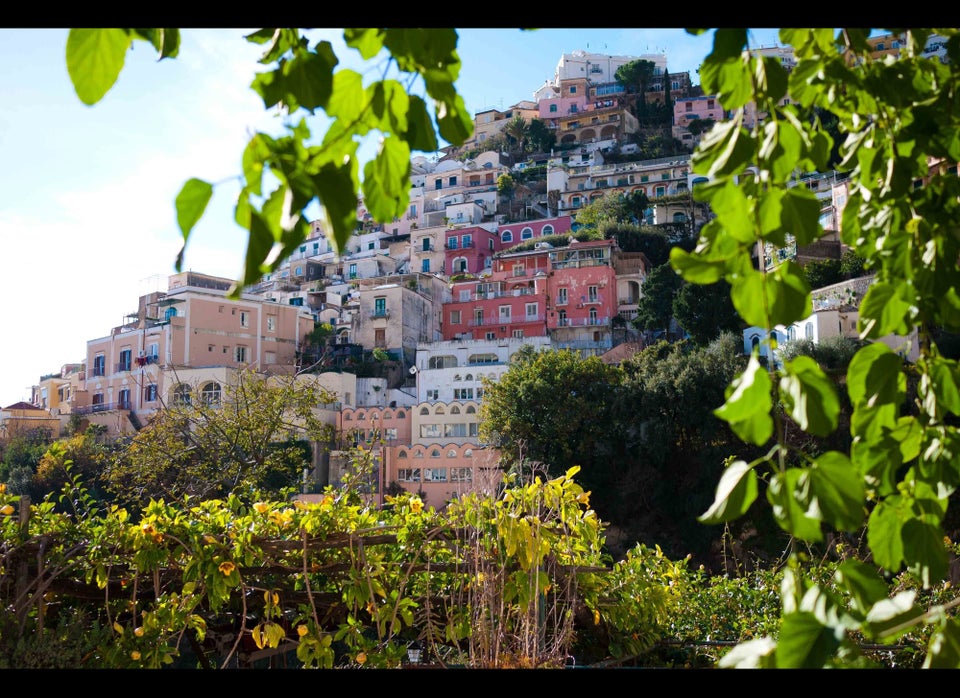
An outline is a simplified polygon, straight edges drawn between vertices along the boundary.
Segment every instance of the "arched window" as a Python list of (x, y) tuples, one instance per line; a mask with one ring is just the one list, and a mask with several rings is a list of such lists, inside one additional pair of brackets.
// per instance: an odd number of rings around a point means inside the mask
[(460, 408), (455, 405), (451, 407), (451, 409), (450, 413), (453, 414), (460, 414)]
[(464, 379), (464, 380), (468, 381), (472, 381), (474, 379), (473, 376), (474, 375), (467, 373)]
[(406, 415), (405, 411), (401, 410), (399, 410), (397, 414), (397, 418), (400, 419), (405, 419)]
[(435, 410), (435, 414), (445, 414), (445, 410), (443, 406), (441, 405), (437, 405)]
[(365, 413), (363, 412), (359, 412), (357, 415), (357, 420), (360, 421), (364, 420), (365, 418)]
[(429, 368), (434, 369), (455, 367), (458, 365), (457, 358), (452, 355), (443, 355), (439, 356), (430, 357), (429, 364)]
[(455, 458), (457, 455), (456, 450), (452, 449), (450, 449), (447, 453), (447, 457), (450, 458)]
[(407, 458), (407, 452), (402, 450), (398, 452), (398, 458), (405, 459)]
[(752, 349), (756, 349), (759, 345), (760, 341), (759, 336), (754, 335), (751, 341), (751, 345)]
[(179, 384), (174, 387), (172, 401), (174, 405), (191, 405), (191, 390), (189, 385), (185, 384)]
[(472, 405), (468, 405), (465, 410), (467, 414), (474, 414), (476, 411), (474, 406)]
[(541, 236), (546, 236), (554, 234), (554, 227), (549, 224), (544, 225), (541, 231)]
[(684, 223), (686, 220), (686, 214), (682, 212), (677, 212), (673, 214), (673, 223)]
[(531, 227), (524, 227), (521, 231), (520, 236), (522, 240), (527, 240), (533, 238), (533, 231)]
[(219, 405), (221, 401), (221, 387), (219, 383), (211, 381), (203, 385), (201, 392), (201, 397), (203, 404), (210, 405)]
[(352, 421), (352, 414), (348, 412), (344, 412), (344, 416), (343, 417), (344, 421)]
[(385, 411), (382, 416), (382, 419), (391, 419), (393, 414), (389, 411)]
[(439, 450), (435, 449), (431, 451), (430, 456), (432, 458), (440, 458), (441, 454)]
[(413, 457), (416, 458), (423, 458), (424, 456), (422, 451), (418, 450), (414, 452)]
[(464, 457), (472, 457), (473, 453), (472, 449), (466, 449), (463, 454)]
[(423, 406), (420, 411), (421, 416), (422, 415), (430, 415), (429, 408), (425, 406)]
[(512, 232), (509, 230), (504, 230), (501, 235), (501, 241), (504, 243), (509, 243), (513, 240), (512, 236)]

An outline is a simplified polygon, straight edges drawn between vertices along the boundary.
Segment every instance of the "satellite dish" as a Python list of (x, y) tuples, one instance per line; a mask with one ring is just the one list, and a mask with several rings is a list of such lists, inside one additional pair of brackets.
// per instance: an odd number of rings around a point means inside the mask
[(411, 366), (409, 370), (410, 375), (414, 375), (417, 373), (417, 369), (416, 366)]

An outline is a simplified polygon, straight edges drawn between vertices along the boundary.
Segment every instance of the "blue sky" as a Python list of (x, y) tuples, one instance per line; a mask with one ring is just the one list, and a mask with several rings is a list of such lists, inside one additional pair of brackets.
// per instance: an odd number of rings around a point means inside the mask
[[(7, 341), (0, 343), (0, 407), (30, 398), (30, 386), (62, 365), (84, 360), (87, 340), (105, 336), (136, 309), (139, 295), (165, 288), (181, 243), (173, 202), (182, 184), (191, 176), (222, 183), (193, 234), (185, 256), (185, 269), (234, 278), (239, 274), (247, 236), (232, 220), (242, 148), (255, 130), (278, 133), (281, 125), (248, 86), (258, 66), (260, 47), (242, 41), (243, 29), (184, 29), (179, 57), (158, 62), (150, 46), (137, 41), (115, 86), (97, 106), (84, 106), (74, 94), (65, 66), (66, 29), (0, 29), (0, 185), (0, 232), (4, 253), (0, 258), (0, 295)], [(495, 29), (461, 29), (458, 47), (463, 66), (457, 86), (471, 113), (490, 107), (506, 108), (531, 96), (552, 74), (562, 54), (579, 49), (613, 56), (666, 52), (668, 71), (690, 71), (694, 84), (700, 83), (695, 71), (712, 46), (712, 35), (690, 36), (682, 29)], [(311, 39), (329, 38), (343, 64), (360, 65), (343, 45), (338, 29), (311, 30)], [(776, 46), (776, 29), (752, 30), (755, 46)]]

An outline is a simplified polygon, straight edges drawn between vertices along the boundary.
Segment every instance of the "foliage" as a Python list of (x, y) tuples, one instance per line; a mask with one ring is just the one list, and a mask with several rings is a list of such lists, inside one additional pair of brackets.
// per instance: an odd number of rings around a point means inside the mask
[(638, 329), (664, 333), (664, 337), (669, 332), (670, 322), (673, 315), (673, 302), (683, 284), (683, 280), (667, 263), (653, 268), (647, 275), (642, 286), (643, 294), (638, 302), (637, 315), (632, 322)]
[(610, 192), (577, 210), (576, 217), (576, 224), (580, 227), (591, 227), (596, 228), (606, 221), (612, 221), (637, 224), (644, 220), (644, 213), (649, 205), (649, 201), (645, 193), (640, 189), (627, 194)]
[(523, 153), (527, 151), (529, 138), (528, 133), (528, 125), (524, 117), (518, 114), (511, 119), (506, 125), (503, 130), (512, 153)]
[(547, 153), (551, 151), (556, 144), (556, 133), (548, 126), (546, 122), (537, 118), (533, 118), (529, 123), (527, 129), (527, 138), (535, 152)]
[[(14, 513), (23, 502), (0, 487), (0, 547), (5, 551), (0, 588), (7, 611), (0, 623), (0, 667), (57, 666), (69, 660), (75, 668), (233, 667), (256, 651), (285, 656), (285, 665), (309, 668), (399, 667), (408, 643), (415, 639), (424, 644), (429, 663), (475, 667), (562, 667), (584, 622), (601, 631), (606, 643), (589, 649), (604, 656), (637, 652), (657, 641), (682, 600), (682, 565), (639, 547), (624, 561), (610, 568), (602, 555), (603, 526), (589, 507), (589, 496), (573, 479), (576, 467), (556, 479), (507, 480), (500, 496), (470, 494), (452, 502), (443, 514), (425, 506), (416, 494), (392, 496), (381, 511), (362, 504), (351, 481), (339, 489), (327, 488), (317, 503), (251, 500), (239, 496), (176, 504), (150, 499), (139, 518), (119, 507), (97, 508), (74, 482), (61, 495), (79, 505), (74, 511), (55, 513), (50, 501), (32, 505), (26, 528)], [(22, 594), (9, 583), (16, 569)], [(35, 549), (41, 540), (45, 542), (39, 567)]]
[[(749, 52), (747, 29), (715, 29), (713, 49), (700, 70), (704, 92), (716, 95), (731, 118), (713, 129), (692, 158), (693, 171), (711, 180), (693, 193), (718, 215), (703, 227), (696, 251), (672, 250), (671, 263), (690, 283), (730, 282), (732, 301), (745, 322), (769, 329), (805, 318), (811, 311), (810, 288), (799, 265), (788, 259), (769, 272), (754, 268), (750, 255), (760, 242), (782, 246), (788, 232), (803, 246), (822, 237), (817, 197), (793, 183), (795, 172), (826, 171), (834, 142), (813, 110), (832, 113), (842, 136), (840, 169), (849, 173), (849, 195), (842, 214), (841, 237), (876, 275), (859, 308), (858, 332), (866, 342), (848, 364), (843, 385), (852, 406), (849, 448), (808, 455), (793, 450), (786, 427), (822, 438), (837, 431), (841, 409), (836, 384), (812, 358), (800, 355), (780, 366), (760, 367), (756, 353), (726, 391), (724, 404), (716, 412), (744, 442), (764, 449), (761, 457), (730, 460), (702, 521), (711, 524), (732, 522), (761, 502), (759, 484), (765, 483), (766, 503), (778, 527), (791, 538), (781, 597), (780, 633), (740, 644), (719, 665), (794, 668), (857, 665), (856, 641), (891, 642), (929, 625), (923, 667), (958, 667), (960, 631), (950, 604), (927, 607), (917, 589), (890, 594), (882, 575), (908, 571), (924, 591), (936, 587), (948, 572), (949, 553), (943, 529), (951, 497), (960, 479), (956, 455), (957, 364), (940, 354), (933, 329), (958, 330), (957, 228), (960, 188), (954, 164), (960, 159), (953, 96), (960, 85), (958, 30), (937, 29), (946, 39), (949, 63), (922, 56), (931, 29), (903, 30), (899, 60), (872, 58), (867, 29), (781, 29), (780, 42), (793, 48), (798, 65), (788, 74), (778, 60)], [(867, 562), (847, 559), (836, 572), (836, 592), (827, 588), (804, 564), (803, 545), (822, 543), (827, 535), (865, 530)], [(918, 330), (920, 359), (909, 365), (877, 339), (889, 335), (904, 337)], [(767, 117), (757, 125), (744, 119), (751, 102)], [(916, 376), (916, 399), (908, 402), (908, 374)], [(744, 178), (748, 166), (757, 174)]]
[(98, 441), (95, 434), (89, 431), (54, 441), (41, 458), (34, 476), (34, 493), (43, 493), (58, 492), (76, 475), (80, 475), (92, 490), (99, 479), (99, 475), (110, 457), (110, 449)]
[(840, 260), (828, 259), (812, 260), (803, 265), (803, 272), (808, 285), (812, 289), (818, 289), (841, 282), (844, 278), (842, 273)]
[(715, 125), (716, 121), (711, 118), (701, 119), (697, 118), (692, 120), (687, 124), (687, 128), (693, 136), (698, 136), (709, 131)]
[[(480, 407), (480, 436), (482, 440), (497, 444), (504, 458), (515, 467), (542, 467), (547, 475), (554, 474), (567, 464), (579, 465), (588, 479), (593, 470), (592, 465), (601, 461), (611, 425), (606, 413), (607, 406), (606, 395), (619, 383), (619, 371), (594, 356), (583, 358), (575, 351), (550, 349), (539, 352), (533, 345), (524, 345), (516, 353), (509, 368), (496, 382), (484, 380), (484, 398)], [(566, 396), (564, 400), (554, 399), (558, 395)]]
[(512, 198), (514, 192), (516, 187), (516, 183), (514, 179), (511, 175), (505, 173), (498, 176), (496, 185), (498, 194)]
[(133, 507), (151, 498), (177, 501), (186, 496), (202, 499), (226, 497), (233, 493), (260, 488), (274, 494), (297, 483), (304, 467), (312, 468), (309, 452), (305, 454), (297, 440), (327, 442), (330, 428), (317, 414), (317, 407), (334, 403), (335, 397), (307, 376), (298, 379), (290, 376), (265, 377), (248, 369), (237, 373), (235, 384), (224, 386), (222, 396), (212, 400), (194, 388), (189, 400), (165, 405), (133, 439), (127, 447), (117, 452), (103, 474), (106, 488), (122, 503)]
[(41, 428), (15, 434), (7, 439), (2, 448), (2, 461), (0, 461), (0, 481), (9, 485), (12, 492), (36, 496), (33, 479), (42, 457), (53, 440), (52, 435), (48, 429)]
[(678, 324), (697, 345), (706, 345), (724, 332), (742, 333), (745, 328), (730, 299), (729, 284), (722, 280), (710, 285), (702, 285), (683, 283), (674, 297), (671, 306), (672, 313)]
[(858, 350), (865, 345), (865, 342), (840, 335), (821, 339), (818, 343), (806, 338), (799, 338), (785, 342), (779, 346), (778, 351), (781, 361), (788, 362), (801, 355), (813, 358), (826, 372), (845, 372), (851, 360)]

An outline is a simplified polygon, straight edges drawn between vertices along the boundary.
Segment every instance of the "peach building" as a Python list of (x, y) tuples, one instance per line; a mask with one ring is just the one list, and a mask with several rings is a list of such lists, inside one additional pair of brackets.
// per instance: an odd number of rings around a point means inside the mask
[[(257, 295), (243, 294), (236, 300), (227, 297), (232, 284), (231, 280), (189, 272), (170, 276), (167, 293), (154, 293), (141, 298), (138, 312), (130, 315), (128, 324), (113, 328), (108, 336), (90, 340), (87, 344), (86, 377), (83, 388), (74, 395), (73, 411), (108, 427), (108, 434), (115, 435), (135, 432), (148, 416), (174, 397), (173, 391), (184, 389), (176, 374), (188, 369), (252, 368), (266, 374), (295, 372), (302, 340), (313, 328), (315, 320), (307, 308), (267, 301)], [(213, 392), (222, 389), (217, 379), (204, 381)], [(106, 414), (107, 420), (95, 417)]]

